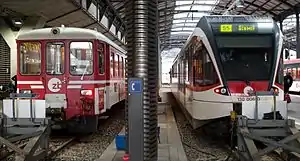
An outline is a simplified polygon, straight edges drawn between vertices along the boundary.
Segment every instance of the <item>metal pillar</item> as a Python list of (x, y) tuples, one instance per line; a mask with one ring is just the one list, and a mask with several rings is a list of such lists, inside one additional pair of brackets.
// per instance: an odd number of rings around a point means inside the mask
[(296, 12), (296, 39), (297, 45), (296, 46), (297, 58), (300, 58), (300, 51), (299, 36), (299, 14), (297, 10)]
[(280, 24), (280, 29), (282, 33), (283, 31), (283, 20), (281, 18), (279, 22)]
[[(141, 107), (143, 109), (135, 111), (130, 109), (129, 111), (131, 102), (126, 102), (126, 120), (135, 120), (127, 117), (129, 116), (142, 118), (143, 127), (139, 129), (135, 128), (136, 131), (129, 130), (128, 125), (130, 121), (126, 123), (127, 149), (127, 153), (130, 153), (130, 161), (153, 161), (157, 160), (157, 82), (158, 71), (157, 66), (158, 57), (157, 50), (157, 13), (158, 15), (157, 6), (157, 0), (126, 0), (125, 4), (126, 22), (126, 26), (127, 32), (126, 36), (127, 44), (127, 64), (126, 69), (128, 78), (134, 77), (137, 78), (143, 78), (143, 103)], [(144, 139), (138, 143), (134, 140), (129, 139), (135, 134), (140, 134)], [(142, 145), (129, 148), (131, 144), (140, 144)], [(138, 147), (142, 147), (143, 154), (137, 154), (134, 152), (142, 152)], [(143, 159), (137, 160), (133, 160), (140, 157)], [(143, 111), (139, 113), (136, 111)], [(129, 83), (127, 79), (126, 83)]]

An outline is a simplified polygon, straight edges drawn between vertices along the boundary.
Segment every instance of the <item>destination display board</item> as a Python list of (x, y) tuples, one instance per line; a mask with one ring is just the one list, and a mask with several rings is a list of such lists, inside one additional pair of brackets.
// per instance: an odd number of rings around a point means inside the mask
[(259, 33), (263, 33), (265, 34), (274, 32), (273, 31), (273, 24), (271, 23), (264, 23), (264, 25), (260, 25), (257, 23), (213, 23), (215, 24), (211, 24), (212, 29), (214, 33), (224, 34), (237, 33), (244, 34)]

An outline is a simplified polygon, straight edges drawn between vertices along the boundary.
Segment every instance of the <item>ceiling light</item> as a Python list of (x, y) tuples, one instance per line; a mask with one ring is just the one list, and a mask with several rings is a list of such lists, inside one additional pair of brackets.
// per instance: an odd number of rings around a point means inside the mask
[(236, 0), (236, 7), (239, 8), (244, 8), (244, 0)]
[(22, 22), (20, 21), (14, 21), (14, 24), (17, 25), (22, 25)]

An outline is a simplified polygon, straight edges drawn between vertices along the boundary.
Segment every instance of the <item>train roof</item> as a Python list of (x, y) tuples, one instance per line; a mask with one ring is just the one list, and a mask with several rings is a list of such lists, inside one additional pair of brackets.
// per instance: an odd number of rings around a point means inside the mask
[[(17, 40), (32, 40), (55, 39), (72, 39), (76, 40), (76, 39), (80, 40), (85, 39), (95, 39), (100, 40), (107, 43), (115, 48), (125, 54), (126, 52), (123, 48), (118, 45), (101, 33), (94, 30), (81, 28), (69, 27), (57, 27), (53, 28), (48, 28), (36, 29), (26, 32), (22, 33), (18, 35)], [(57, 34), (53, 34), (53, 33), (54, 28), (60, 32)]]
[(276, 22), (271, 18), (273, 17), (267, 16), (263, 16), (245, 15), (205, 15), (200, 18), (199, 23), (201, 20), (205, 20), (209, 23), (224, 23), (228, 22), (237, 23), (243, 23), (247, 22), (252, 23), (263, 23), (263, 22), (267, 23), (271, 23)]

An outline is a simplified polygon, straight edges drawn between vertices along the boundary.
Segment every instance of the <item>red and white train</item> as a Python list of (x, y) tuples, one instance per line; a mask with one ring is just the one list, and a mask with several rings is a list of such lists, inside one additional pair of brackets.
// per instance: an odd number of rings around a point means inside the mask
[(291, 75), (293, 78), (293, 83), (289, 90), (289, 92), (293, 93), (298, 94), (300, 93), (300, 59), (293, 59), (289, 60), (285, 60), (284, 63), (284, 74), (288, 73), (287, 72), (291, 73)]
[(98, 116), (104, 113), (115, 104), (125, 99), (126, 95), (125, 86), (125, 73), (126, 51), (102, 34), (94, 30), (78, 28), (64, 27), (36, 29), (19, 35), (17, 39), (18, 52), (17, 83), (17, 93), (32, 93), (36, 94), (35, 99), (41, 99), (46, 100), (47, 112), (46, 116), (51, 117), (54, 122), (61, 125), (67, 125), (68, 129), (75, 129), (79, 131), (92, 132), (97, 130), (98, 120)]
[(284, 100), (283, 85), (283, 61), (282, 54), (283, 36), (277, 24), (270, 18), (262, 18), (260, 17), (231, 15), (229, 16), (203, 16), (198, 23), (194, 31), (190, 36), (182, 49), (175, 59), (171, 71), (171, 89), (174, 96), (184, 109), (193, 127), (197, 128), (211, 121), (225, 118), (230, 115), (230, 112), (234, 110), (234, 104), (246, 101), (254, 101), (255, 97), (248, 95), (252, 92), (259, 91), (274, 91), (278, 93), (277, 100)]

